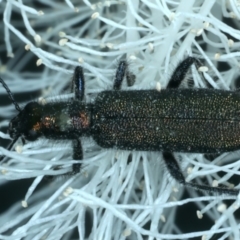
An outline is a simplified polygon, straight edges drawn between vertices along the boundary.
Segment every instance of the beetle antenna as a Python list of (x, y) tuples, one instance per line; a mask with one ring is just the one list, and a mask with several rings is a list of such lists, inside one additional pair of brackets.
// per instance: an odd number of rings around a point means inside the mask
[(7, 85), (1, 77), (0, 80), (0, 81), (2, 85), (5, 89), (8, 95), (8, 96), (13, 104), (14, 104), (16, 110), (20, 112), (22, 111), (20, 107), (16, 101), (15, 100), (12, 93), (8, 87)]

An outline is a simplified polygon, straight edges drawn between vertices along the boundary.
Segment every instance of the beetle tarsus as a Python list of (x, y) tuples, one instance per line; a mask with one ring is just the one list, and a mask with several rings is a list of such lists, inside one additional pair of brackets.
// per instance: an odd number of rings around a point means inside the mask
[(189, 69), (194, 62), (197, 66), (200, 66), (200, 63), (198, 59), (193, 57), (191, 57), (189, 56), (181, 62), (180, 63), (174, 71), (167, 86), (167, 88), (178, 88), (185, 78), (186, 75), (189, 70)]

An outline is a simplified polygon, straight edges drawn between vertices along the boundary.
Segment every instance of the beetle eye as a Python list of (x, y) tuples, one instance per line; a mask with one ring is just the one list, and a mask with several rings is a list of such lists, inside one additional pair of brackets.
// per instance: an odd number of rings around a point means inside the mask
[(37, 139), (39, 136), (38, 132), (32, 129), (30, 130), (29, 130), (25, 137), (26, 137), (26, 139), (30, 141), (34, 141), (37, 140)]
[(20, 117), (19, 119), (20, 114), (18, 115), (12, 119), (9, 123), (9, 127), (8, 129), (9, 135), (13, 138), (14, 138), (18, 135), (22, 135), (20, 133)]

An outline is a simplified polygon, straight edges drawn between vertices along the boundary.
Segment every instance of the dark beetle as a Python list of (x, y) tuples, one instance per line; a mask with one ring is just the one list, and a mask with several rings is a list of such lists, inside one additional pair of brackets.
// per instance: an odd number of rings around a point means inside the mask
[[(29, 141), (33, 141), (42, 136), (51, 139), (66, 139), (73, 140), (73, 159), (78, 160), (83, 159), (82, 147), (79, 137), (84, 136), (91, 136), (100, 147), (107, 148), (113, 148), (125, 150), (158, 151), (162, 151), (165, 163), (172, 177), (180, 183), (197, 189), (221, 194), (238, 195), (239, 190), (201, 185), (186, 182), (177, 162), (172, 153), (177, 152), (208, 153), (221, 153), (240, 149), (240, 92), (209, 89), (178, 89), (192, 63), (198, 63), (198, 60), (192, 57), (188, 57), (178, 65), (172, 76), (166, 89), (160, 92), (152, 90), (119, 91), (125, 74), (129, 85), (135, 76), (129, 72), (125, 61), (121, 61), (117, 69), (114, 84), (114, 90), (100, 92), (97, 96), (94, 103), (87, 103), (83, 102), (84, 94), (84, 76), (81, 67), (76, 67), (73, 77), (73, 83), (75, 91), (75, 99), (69, 102), (50, 103), (43, 105), (36, 102), (29, 102), (24, 109), (20, 109), (7, 86), (1, 78), (1, 82), (19, 113), (9, 124), (9, 132), (13, 140), (9, 148), (10, 149), (20, 136)], [(80, 172), (80, 164), (74, 164), (71, 175)]]

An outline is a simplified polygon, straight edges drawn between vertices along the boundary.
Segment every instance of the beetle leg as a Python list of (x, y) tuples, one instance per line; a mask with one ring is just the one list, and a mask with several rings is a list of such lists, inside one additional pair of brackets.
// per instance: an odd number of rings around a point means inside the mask
[(188, 57), (180, 63), (174, 71), (167, 86), (167, 88), (178, 88), (184, 79), (189, 69), (193, 63), (197, 64), (197, 66), (200, 66), (200, 64), (199, 60), (193, 57)]
[(113, 89), (116, 90), (120, 90), (122, 82), (124, 78), (125, 74), (127, 70), (127, 62), (125, 61), (120, 61), (117, 68), (114, 81)]
[(124, 60), (123, 60), (119, 62), (116, 72), (114, 82), (113, 89), (116, 90), (120, 90), (121, 86), (123, 80), (125, 75), (126, 75), (127, 83), (128, 86), (132, 86), (134, 84), (135, 80), (135, 75), (128, 71), (128, 65), (126, 61)]
[(239, 193), (239, 189), (230, 189), (218, 187), (214, 187), (203, 185), (198, 184), (194, 183), (186, 182), (181, 170), (177, 162), (172, 153), (167, 152), (163, 152), (163, 158), (170, 174), (175, 180), (181, 184), (186, 185), (184, 186), (190, 187), (196, 190), (205, 191), (211, 193), (219, 194), (222, 195), (226, 194), (227, 195), (233, 195), (237, 196)]
[(128, 71), (127, 70), (126, 75), (127, 84), (129, 87), (134, 85), (136, 77), (134, 74)]
[[(83, 158), (83, 152), (81, 143), (79, 139), (78, 138), (74, 140), (73, 141), (73, 159), (76, 160), (82, 160)], [(81, 167), (81, 163), (76, 163), (72, 165), (72, 172), (69, 173), (69, 175), (74, 175), (80, 172)]]
[[(77, 138), (73, 140), (73, 159), (76, 160), (81, 160), (83, 159), (83, 155), (82, 146), (80, 140)], [(81, 163), (76, 163), (72, 165), (72, 171), (71, 171), (67, 173), (63, 174), (63, 176), (69, 176), (74, 175), (80, 172), (81, 167)], [(45, 177), (44, 175), (44, 180), (51, 181), (55, 179), (55, 176), (50, 175), (46, 175)], [(59, 166), (60, 167), (56, 167), (55, 170), (62, 168)]]
[(74, 71), (74, 73), (72, 79), (72, 85), (71, 92), (73, 92), (73, 87), (74, 89), (75, 95), (75, 99), (77, 99), (81, 101), (83, 100), (85, 92), (85, 83), (83, 71), (82, 67), (78, 66), (77, 66)]

